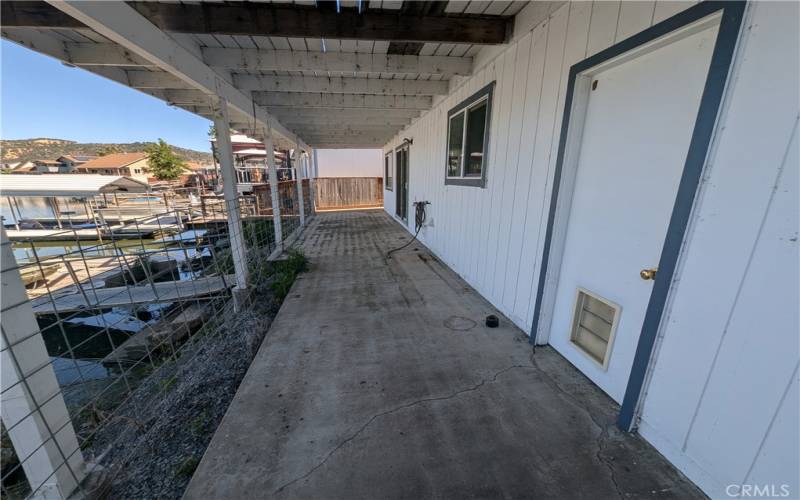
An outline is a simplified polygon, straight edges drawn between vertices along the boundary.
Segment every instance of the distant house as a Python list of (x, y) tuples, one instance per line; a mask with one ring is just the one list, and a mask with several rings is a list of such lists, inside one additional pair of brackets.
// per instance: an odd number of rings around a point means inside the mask
[(4, 173), (31, 173), (35, 167), (34, 163), (30, 161), (13, 161), (9, 162), (3, 162), (1, 168)]
[(60, 164), (60, 173), (71, 173), (75, 172), (77, 168), (87, 162), (97, 158), (97, 156), (79, 155), (62, 155), (57, 160)]
[(78, 172), (85, 173), (108, 175), (128, 176), (146, 182), (148, 177), (147, 172), (148, 166), (146, 153), (142, 152), (136, 152), (134, 153), (118, 153), (102, 156), (88, 161), (77, 167)]
[(61, 169), (61, 163), (56, 160), (34, 160), (34, 167), (33, 172), (46, 174), (49, 173), (64, 173)]
[[(249, 192), (253, 190), (254, 185), (268, 183), (268, 177), (266, 158), (266, 150), (262, 142), (241, 134), (231, 134), (231, 143), (237, 178), (237, 188), (240, 193)], [(291, 180), (293, 175), (290, 163), (288, 151), (274, 150), (274, 158), (278, 180), (283, 181)], [(211, 141), (213, 148), (216, 141), (214, 137)]]

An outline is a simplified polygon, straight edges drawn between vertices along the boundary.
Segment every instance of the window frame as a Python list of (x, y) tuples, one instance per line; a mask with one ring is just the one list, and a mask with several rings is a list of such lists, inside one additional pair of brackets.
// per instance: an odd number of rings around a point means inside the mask
[(389, 152), (385, 153), (384, 158), (384, 189), (388, 191), (394, 191), (394, 165), (393, 158), (394, 150), (390, 150)]
[[(485, 188), (488, 165), (488, 159), (493, 91), (496, 83), (494, 80), (448, 111), (447, 120), (447, 133), (445, 139), (445, 185), (469, 186)], [(467, 135), (469, 128), (469, 111), (486, 102), (486, 111), (484, 124), (483, 149), (480, 175), (465, 175), (467, 159), (466, 155), (467, 145)], [(459, 175), (455, 176), (449, 175), (450, 145), (450, 127), (453, 117), (460, 114), (464, 116), (463, 124), (461, 150), (461, 158)]]

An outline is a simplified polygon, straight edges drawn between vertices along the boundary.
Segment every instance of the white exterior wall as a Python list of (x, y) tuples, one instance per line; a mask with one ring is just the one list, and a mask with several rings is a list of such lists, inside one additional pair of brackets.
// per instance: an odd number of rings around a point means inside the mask
[(319, 149), (318, 154), (319, 168), (318, 177), (383, 177), (382, 158), (381, 149)]
[[(712, 497), (723, 495), (729, 483), (770, 484), (791, 482), (792, 496), (800, 498), (798, 446), (798, 360), (800, 356), (798, 329), (798, 110), (798, 42), (800, 7), (796, 2), (753, 2), (749, 8), (720, 120), (664, 320), (644, 404), (640, 433)], [(384, 147), (385, 152), (397, 147), (405, 136), (414, 139), (410, 151), (410, 200), (428, 200), (428, 223), (418, 238), (523, 330), (530, 332), (569, 68), (575, 63), (686, 8), (691, 3), (662, 1), (626, 2), (574, 2), (561, 7), (532, 29), (524, 21), (537, 18), (535, 3), (518, 14), (513, 44), (484, 50), (476, 57), (475, 74)], [(444, 185), (447, 111), (494, 79), (496, 83), (491, 121), (486, 189)], [(395, 214), (394, 193), (387, 190), (384, 198), (387, 212)]]
[(798, 363), (800, 347), (798, 276), (798, 230), (800, 213), (798, 136), (798, 76), (800, 72), (800, 5), (795, 2), (754, 2), (745, 28), (704, 179), (703, 188), (695, 204), (695, 214), (673, 290), (673, 300), (665, 315), (663, 334), (644, 405), (641, 432), (669, 458), (678, 463), (712, 496), (725, 496), (725, 487), (732, 483), (779, 485), (794, 477), (790, 496), (800, 498), (798, 447), (800, 443), (800, 424), (798, 413)]
[[(390, 163), (391, 179), (386, 179), (383, 173), (383, 162), (382, 165), (382, 177), (384, 177), (383, 185), (384, 193), (384, 208), (390, 215), (395, 216), (396, 199), (395, 195), (396, 191), (396, 170), (395, 161), (396, 157), (394, 151), (386, 148), (383, 152), (385, 159), (385, 155), (391, 153)], [(409, 227), (413, 229), (413, 221)], [(398, 144), (393, 147), (399, 146), (399, 140)]]

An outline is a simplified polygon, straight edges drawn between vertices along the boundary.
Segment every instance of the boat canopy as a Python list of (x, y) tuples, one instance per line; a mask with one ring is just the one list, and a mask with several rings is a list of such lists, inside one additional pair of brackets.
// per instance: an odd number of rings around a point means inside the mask
[(107, 193), (123, 192), (140, 193), (150, 191), (150, 186), (144, 182), (129, 177), (87, 174), (46, 174), (42, 175), (0, 175), (0, 196), (13, 197), (84, 197)]

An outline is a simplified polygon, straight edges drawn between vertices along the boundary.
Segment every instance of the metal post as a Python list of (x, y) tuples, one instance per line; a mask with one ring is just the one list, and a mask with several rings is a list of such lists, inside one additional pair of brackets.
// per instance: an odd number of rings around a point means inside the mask
[(14, 214), (14, 209), (11, 197), (7, 197), (7, 199), (9, 207), (9, 211), (13, 219), (14, 226), (17, 231), (20, 231), (18, 215)]
[[(85, 303), (87, 307), (91, 307), (91, 304), (79, 278), (72, 265), (70, 261), (66, 260), (66, 259), (62, 254), (61, 258), (69, 274), (75, 285), (84, 299)], [(91, 279), (90, 274), (87, 279)], [(88, 271), (87, 269), (87, 274), (89, 274)]]
[[(114, 204), (115, 204), (118, 220), (119, 223), (122, 223), (122, 216), (119, 203), (118, 198), (116, 193), (113, 193)], [(106, 210), (108, 208), (108, 204), (106, 203), (105, 202), (105, 206)], [(105, 199), (105, 193), (104, 195), (104, 201)]]
[(279, 191), (277, 172), (275, 161), (273, 140), (270, 132), (263, 140), (266, 150), (266, 157), (269, 179), (273, 217), (275, 240), (275, 244), (276, 248), (283, 248), (282, 228), (281, 223), (281, 217), (279, 199)]
[(2, 363), (2, 420), (29, 482), (34, 491), (32, 498), (66, 498), (73, 492), (85, 475), (85, 464), (73, 427), (41, 334), (19, 272), (15, 258), (4, 228), (0, 228), (2, 274), (2, 335), (0, 339), (0, 356)]
[(233, 161), (233, 154), (229, 131), (230, 127), (226, 100), (221, 98), (215, 103), (214, 116), (214, 122), (217, 138), (217, 148), (223, 183), (223, 190), (227, 214), (228, 228), (235, 274), (237, 282), (236, 290), (234, 290), (234, 305), (237, 310), (241, 305), (236, 297), (246, 293), (248, 285), (248, 274), (244, 236), (240, 215), (237, 187), (237, 179)]
[(11, 198), (13, 202), (13, 203), (16, 208), (17, 212), (17, 220), (20, 221), (24, 219), (20, 210), (18, 202), (17, 197), (13, 197)]
[(47, 199), (49, 199), (52, 207), (53, 212), (57, 222), (57, 225), (59, 229), (63, 229), (63, 228), (60, 215), (60, 211), (58, 205), (57, 198), (55, 197), (51, 197)]
[(297, 144), (294, 151), (294, 156), (295, 180), (297, 188), (297, 192), (299, 208), (299, 215), (301, 227), (305, 225), (305, 211), (303, 191), (302, 180), (303, 182), (302, 156), (302, 152)]

